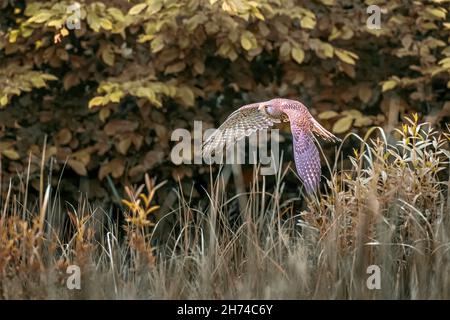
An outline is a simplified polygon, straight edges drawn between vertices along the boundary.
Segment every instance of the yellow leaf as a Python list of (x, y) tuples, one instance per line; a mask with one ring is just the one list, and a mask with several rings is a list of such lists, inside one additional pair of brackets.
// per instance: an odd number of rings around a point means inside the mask
[(241, 42), (241, 46), (247, 51), (255, 47), (256, 47), (257, 43), (255, 36), (249, 31), (244, 31), (242, 35), (240, 40)]
[(330, 110), (329, 111), (325, 111), (319, 114), (318, 117), (319, 119), (324, 120), (330, 119), (335, 117), (339, 115), (337, 112)]
[(373, 120), (369, 117), (358, 117), (360, 118), (356, 118), (354, 124), (355, 127), (366, 127), (373, 124)]
[(359, 110), (353, 109), (349, 109), (351, 110), (345, 110), (340, 114), (344, 115), (349, 116), (355, 119), (359, 118), (363, 116), (361, 112)]
[(241, 40), (241, 44), (244, 49), (246, 50), (250, 50), (252, 46), (251, 41), (250, 41), (246, 38), (242, 38)]
[(145, 3), (141, 3), (136, 5), (131, 8), (130, 9), (128, 13), (130, 15), (136, 15), (140, 13), (141, 11), (147, 7), (147, 4)]
[(441, 7), (435, 8), (427, 7), (425, 10), (427, 13), (438, 19), (445, 19), (446, 17), (446, 15), (447, 11), (443, 8), (439, 8)]
[(47, 23), (47, 26), (51, 27), (55, 27), (56, 29), (60, 29), (64, 23), (65, 22), (64, 19), (55, 19), (57, 20), (52, 20)]
[(106, 64), (110, 66), (114, 66), (115, 60), (115, 56), (111, 46), (109, 45), (103, 49), (101, 53), (102, 59)]
[(91, 108), (96, 106), (103, 105), (105, 104), (105, 100), (103, 96), (97, 96), (90, 100), (89, 103), (88, 107)]
[(288, 41), (284, 41), (286, 42), (283, 42), (279, 49), (280, 51), (280, 58), (285, 59), (287, 59), (288, 58), (291, 51), (291, 46), (289, 42)]
[(123, 96), (125, 94), (122, 91), (118, 90), (119, 91), (115, 91), (109, 95), (109, 100), (112, 102), (118, 103)]
[(17, 151), (16, 151), (12, 149), (5, 149), (7, 150), (3, 150), (2, 153), (4, 156), (11, 160), (19, 160), (20, 158), (20, 156)]
[(340, 119), (333, 125), (332, 132), (335, 133), (340, 134), (338, 133), (343, 133), (349, 130), (351, 126), (353, 121), (353, 117), (349, 116), (347, 116)]
[(41, 88), (46, 86), (45, 82), (41, 76), (40, 75), (37, 75), (33, 76), (29, 79), (34, 87), (39, 88)]
[(332, 58), (333, 57), (334, 49), (332, 45), (328, 43), (322, 42), (320, 44), (320, 48), (323, 53), (325, 57), (330, 58)]
[(333, 27), (331, 33), (328, 39), (328, 41), (331, 41), (339, 37), (342, 33), (339, 29), (334, 26)]
[(42, 23), (48, 20), (52, 16), (51, 12), (42, 12), (34, 16), (29, 19), (29, 22), (40, 23)]
[(315, 27), (316, 23), (315, 19), (311, 18), (313, 17), (306, 16), (302, 18), (300, 22), (301, 27), (307, 29), (313, 29)]
[(11, 43), (15, 43), (19, 34), (19, 30), (12, 30), (9, 34), (9, 42)]
[(95, 31), (97, 32), (99, 31), (101, 26), (99, 17), (95, 14), (96, 13), (92, 11), (87, 13), (87, 22), (90, 27)]
[(110, 115), (111, 114), (111, 110), (108, 108), (102, 108), (99, 113), (99, 117), (102, 122), (105, 122)]
[(384, 81), (382, 85), (382, 92), (384, 92), (392, 89), (396, 87), (397, 86), (397, 82), (393, 80), (386, 80), (388, 81)]
[(6, 106), (6, 105), (8, 102), (8, 98), (6, 94), (4, 95), (0, 98), (0, 106), (2, 107)]
[(299, 64), (301, 64), (303, 62), (305, 55), (304, 51), (301, 48), (295, 47), (293, 49), (292, 47), (291, 54), (292, 58)]
[(149, 4), (148, 8), (146, 12), (148, 14), (153, 15), (159, 12), (161, 9), (163, 5), (163, 0), (153, 0), (149, 2)]
[(109, 21), (109, 20), (105, 18), (101, 18), (100, 20), (100, 24), (103, 29), (107, 30), (111, 30), (113, 26), (112, 25), (111, 21)]
[(121, 10), (113, 7), (109, 8), (108, 7), (107, 12), (108, 12), (110, 16), (112, 16), (116, 21), (123, 22), (125, 21), (125, 19)]
[(340, 49), (335, 49), (335, 51), (334, 52), (339, 59), (344, 62), (351, 65), (355, 65), (355, 61), (354, 57), (357, 55), (352, 54), (348, 51)]
[(161, 35), (158, 36), (152, 40), (151, 45), (151, 49), (153, 53), (154, 53), (158, 52), (164, 48), (164, 37)]
[(60, 32), (60, 34), (64, 37), (66, 37), (69, 33), (69, 32), (66, 28), (62, 28)]
[(139, 97), (143, 98), (145, 97), (149, 99), (150, 101), (155, 98), (155, 94), (153, 90), (151, 88), (147, 87), (138, 87), (134, 94)]
[(450, 57), (446, 57), (448, 58), (445, 58), (439, 61), (438, 63), (441, 65), (442, 65), (442, 67), (446, 69), (449, 68), (450, 68)]

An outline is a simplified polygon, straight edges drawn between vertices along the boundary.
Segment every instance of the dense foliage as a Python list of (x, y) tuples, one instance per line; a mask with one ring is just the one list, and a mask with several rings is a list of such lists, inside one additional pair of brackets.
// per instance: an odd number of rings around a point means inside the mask
[[(3, 183), (8, 183), (9, 177), (28, 168), (27, 157), (31, 153), (30, 177), (37, 176), (46, 137), (46, 159), (54, 158), (52, 169), (62, 168), (66, 162), (74, 177), (84, 176), (92, 196), (105, 197), (104, 178), (135, 182), (142, 181), (144, 173), (177, 179), (196, 175), (201, 166), (175, 166), (170, 162), (171, 132), (177, 128), (192, 128), (194, 120), (203, 120), (207, 126), (215, 126), (234, 108), (247, 102), (279, 96), (302, 100), (335, 133), (342, 134), (352, 130), (365, 130), (368, 126), (379, 125), (392, 129), (404, 113), (419, 112), (435, 124), (447, 119), (450, 112), (450, 24), (447, 0), (414, 1), (336, 0), (299, 1), (289, 0), (214, 0), (80, 1), (80, 28), (73, 28), (73, 1), (25, 1), (1, 0), (0, 5), (0, 151), (5, 172)], [(369, 29), (366, 24), (369, 15), (366, 10), (371, 3), (387, 9), (381, 16), (381, 29)], [(31, 182), (39, 190), (38, 181)], [(75, 185), (73, 191), (82, 187)]]

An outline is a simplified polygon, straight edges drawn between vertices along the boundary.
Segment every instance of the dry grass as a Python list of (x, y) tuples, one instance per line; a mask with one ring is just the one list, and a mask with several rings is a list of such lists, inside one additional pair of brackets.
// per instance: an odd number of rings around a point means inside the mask
[[(348, 171), (338, 167), (337, 162), (330, 167), (331, 178), (327, 183), (327, 192), (308, 199), (303, 210), (294, 208), (299, 199), (285, 199), (283, 178), (288, 172), (278, 172), (275, 188), (267, 191), (265, 178), (254, 180), (247, 193), (228, 198), (223, 174), (211, 180), (213, 187), (208, 191), (209, 205), (205, 208), (196, 207), (178, 190), (178, 205), (156, 222), (152, 217), (157, 208), (152, 197), (158, 187), (148, 177), (144, 186), (127, 189), (125, 225), (121, 226), (102, 209), (90, 207), (86, 200), (81, 200), (77, 206), (61, 205), (57, 193), (42, 183), (39, 203), (33, 205), (27, 199), (28, 177), (21, 178), (22, 192), (14, 193), (10, 188), (0, 207), (0, 299), (23, 298), (101, 298), (222, 299), (226, 298), (347, 299), (409, 299), (450, 299), (450, 217), (448, 148), (449, 134), (436, 132), (413, 118), (397, 133), (398, 139), (394, 145), (387, 143), (382, 130), (374, 129), (369, 135), (378, 137), (361, 139), (361, 145), (351, 158), (352, 166)], [(72, 264), (78, 265), (82, 272), (81, 290), (68, 290), (66, 286), (66, 267)], [(368, 265), (378, 265), (381, 270), (381, 290), (369, 290), (366, 285)], [(231, 204), (240, 204), (240, 221), (231, 224), (229, 217)], [(63, 223), (63, 217), (69, 217), (70, 224)]]

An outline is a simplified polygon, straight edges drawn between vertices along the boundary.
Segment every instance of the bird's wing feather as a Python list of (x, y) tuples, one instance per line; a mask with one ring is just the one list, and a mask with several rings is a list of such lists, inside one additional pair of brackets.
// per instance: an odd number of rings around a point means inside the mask
[(340, 142), (341, 140), (333, 134), (327, 130), (316, 120), (312, 117), (311, 116), (312, 127), (312, 131), (317, 134), (324, 139), (333, 142)]
[(308, 193), (313, 193), (317, 188), (319, 184), (321, 175), (320, 154), (314, 142), (312, 135), (297, 125), (295, 121), (291, 121), (291, 129), (293, 137), (293, 141), (294, 157), (297, 171)]
[(203, 156), (208, 157), (216, 150), (221, 150), (225, 146), (229, 146), (233, 144), (237, 141), (259, 130), (266, 129), (281, 121), (271, 117), (258, 110), (259, 103), (254, 104), (246, 105), (233, 112), (215, 132), (207, 139), (203, 145)]

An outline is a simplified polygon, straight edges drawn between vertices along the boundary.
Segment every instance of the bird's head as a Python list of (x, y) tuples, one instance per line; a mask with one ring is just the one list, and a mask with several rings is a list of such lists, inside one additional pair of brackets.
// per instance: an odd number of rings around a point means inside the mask
[(270, 101), (266, 102), (263, 102), (259, 105), (258, 109), (261, 110), (259, 111), (270, 116), (278, 119), (282, 117), (283, 113), (279, 105)]

